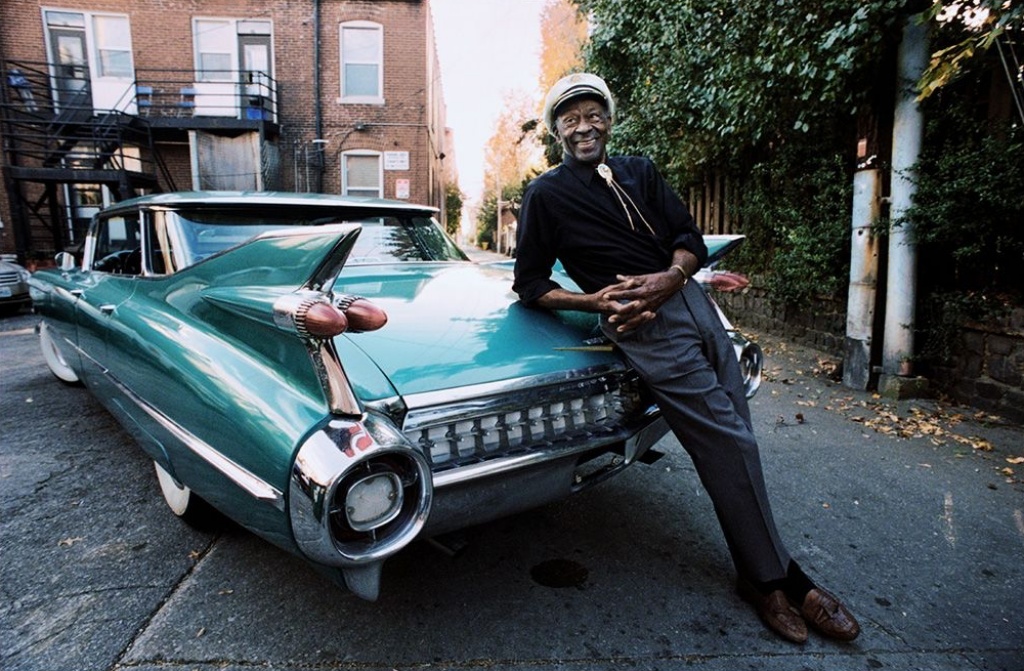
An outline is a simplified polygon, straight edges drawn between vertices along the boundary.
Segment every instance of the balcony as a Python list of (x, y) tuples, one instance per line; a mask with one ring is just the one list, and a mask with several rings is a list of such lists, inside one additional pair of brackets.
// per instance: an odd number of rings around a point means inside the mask
[(233, 70), (210, 70), (199, 72), (165, 69), (137, 69), (131, 98), (126, 107), (139, 117), (146, 119), (158, 136), (174, 130), (205, 130), (213, 132), (260, 130), (271, 135), (278, 134), (278, 93), (276, 80), (261, 72)]
[(226, 70), (135, 69), (135, 80), (91, 79), (86, 67), (73, 68), (45, 62), (7, 61), (2, 63), (5, 94), (3, 102), (8, 118), (49, 123), (59, 118), (63, 121), (77, 120), (117, 113), (146, 120), (158, 139), (177, 139), (181, 131), (196, 130), (233, 133), (257, 130), (275, 137), (278, 133), (278, 85), (276, 80), (264, 73), (256, 71)]

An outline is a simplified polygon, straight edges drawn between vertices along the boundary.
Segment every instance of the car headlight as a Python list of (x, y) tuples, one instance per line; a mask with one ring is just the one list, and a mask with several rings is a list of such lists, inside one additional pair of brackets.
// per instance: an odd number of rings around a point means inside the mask
[(746, 397), (751, 398), (756, 394), (760, 386), (762, 380), (763, 358), (763, 353), (760, 347), (756, 344), (752, 342), (747, 342), (743, 347), (739, 359), (739, 364), (741, 369)]

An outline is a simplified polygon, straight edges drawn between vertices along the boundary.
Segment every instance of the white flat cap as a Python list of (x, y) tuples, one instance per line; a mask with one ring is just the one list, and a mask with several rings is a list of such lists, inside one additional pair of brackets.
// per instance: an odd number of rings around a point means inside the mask
[(596, 75), (588, 73), (575, 73), (562, 78), (553, 85), (546, 96), (543, 113), (545, 123), (552, 134), (557, 135), (554, 120), (555, 111), (562, 104), (574, 98), (585, 96), (595, 97), (604, 103), (610, 116), (614, 116), (615, 104), (608, 87), (604, 80)]

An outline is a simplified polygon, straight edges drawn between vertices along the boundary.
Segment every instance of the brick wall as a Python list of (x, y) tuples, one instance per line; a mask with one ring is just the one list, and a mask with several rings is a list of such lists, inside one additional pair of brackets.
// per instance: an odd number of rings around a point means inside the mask
[[(313, 139), (327, 140), (323, 154), (322, 191), (338, 194), (342, 187), (342, 153), (351, 150), (409, 152), (409, 170), (384, 170), (384, 197), (396, 197), (398, 180), (409, 180), (409, 201), (443, 208), (445, 170), (441, 155), (446, 153), (445, 112), (434, 42), (429, 0), (322, 0), (320, 4), (319, 95), (321, 131), (317, 133), (316, 110), (314, 5), (313, 0), (269, 2), (261, 0), (154, 0), (126, 3), (121, 0), (80, 0), (65, 4), (34, 0), (3, 0), (3, 19), (0, 23), (0, 56), (10, 60), (46, 61), (42, 8), (66, 8), (73, 11), (128, 14), (131, 27), (135, 69), (171, 68), (186, 71), (193, 69), (192, 20), (197, 17), (271, 20), (274, 76), (278, 83), (279, 137), (275, 138), (280, 159), (278, 189), (304, 191)], [(349, 104), (340, 101), (340, 23), (366, 20), (383, 26), (384, 76), (384, 104)], [(180, 150), (170, 145), (159, 146), (172, 167), (178, 188), (192, 187)], [(0, 193), (0, 215), (6, 225), (11, 221), (7, 193)], [(3, 249), (14, 247), (9, 224), (3, 229)]]
[(956, 399), (1013, 420), (1024, 422), (1024, 308), (1017, 308), (984, 323), (969, 321), (962, 326), (960, 344), (948, 361), (937, 362), (932, 366), (931, 377), (943, 392)]

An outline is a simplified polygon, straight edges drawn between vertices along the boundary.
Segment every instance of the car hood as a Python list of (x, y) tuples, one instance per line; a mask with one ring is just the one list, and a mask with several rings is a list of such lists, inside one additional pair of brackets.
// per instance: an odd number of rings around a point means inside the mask
[(388, 380), (396, 393), (407, 395), (598, 366), (621, 365), (621, 360), (606, 346), (587, 341), (599, 336), (596, 317), (582, 313), (552, 312), (525, 308), (511, 290), (512, 276), (508, 268), (483, 266), (474, 263), (404, 264), (385, 266), (347, 266), (338, 278), (334, 292), (361, 295), (383, 308), (389, 316), (386, 326), (377, 332), (346, 334), (343, 360), (358, 394), (367, 401), (383, 397), (384, 391), (368, 376), (367, 361), (352, 361), (350, 347), (358, 348)]

